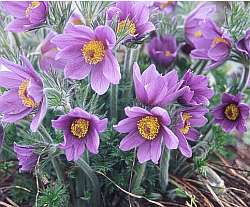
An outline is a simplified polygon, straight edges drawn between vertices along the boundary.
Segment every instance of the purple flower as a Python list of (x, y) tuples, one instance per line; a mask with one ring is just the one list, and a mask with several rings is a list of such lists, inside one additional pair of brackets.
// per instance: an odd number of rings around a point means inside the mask
[(30, 30), (35, 28), (45, 22), (48, 12), (48, 2), (40, 1), (15, 1), (11, 2), (9, 1), (5, 1), (7, 2), (3, 2), (3, 7), (6, 12), (11, 15), (15, 17), (15, 19), (7, 26), (7, 30), (11, 32), (21, 32)]
[(47, 72), (51, 69), (62, 70), (63, 70), (65, 65), (65, 61), (60, 59), (58, 60), (55, 59), (56, 56), (58, 52), (58, 50), (57, 46), (53, 43), (52, 44), (51, 39), (55, 37), (57, 34), (54, 32), (50, 32), (44, 40), (41, 45), (41, 58), (40, 56), (39, 62), (41, 69)]
[(154, 37), (150, 42), (148, 46), (149, 55), (151, 59), (155, 62), (163, 65), (168, 66), (175, 60), (177, 53), (177, 48), (176, 41), (175, 37), (168, 35), (164, 37)]
[(199, 138), (200, 134), (199, 131), (194, 128), (195, 127), (200, 127), (204, 126), (207, 122), (207, 120), (204, 115), (208, 112), (208, 110), (200, 105), (199, 105), (191, 107), (187, 108), (186, 108), (180, 111), (177, 115), (179, 119), (175, 127), (175, 133), (177, 136), (179, 140), (179, 147), (178, 147), (182, 154), (187, 157), (191, 157), (192, 155), (192, 150), (187, 141), (195, 141)]
[(99, 142), (100, 144), (99, 133), (106, 131), (108, 119), (104, 119), (100, 120), (97, 116), (91, 114), (85, 111), (80, 108), (76, 108), (71, 110), (68, 114), (61, 116), (56, 120), (52, 120), (52, 127), (63, 130), (64, 134), (64, 143), (60, 144), (59, 147), (64, 150), (68, 161), (74, 160), (74, 161), (79, 159), (87, 148), (92, 154), (98, 154)]
[(141, 102), (147, 105), (156, 106), (160, 106), (164, 107), (165, 105), (174, 101), (186, 91), (188, 87), (181, 88), (182, 82), (178, 82), (178, 78), (177, 71), (173, 70), (165, 75), (164, 76), (160, 75), (153, 64), (148, 67), (141, 75), (140, 68), (136, 62), (133, 67), (133, 75), (135, 91), (137, 99)]
[(209, 99), (212, 98), (213, 94), (214, 94), (212, 90), (208, 86), (208, 79), (206, 76), (200, 75), (196, 75), (190, 70), (189, 70), (184, 74), (183, 78), (183, 82), (182, 87), (188, 86), (188, 90), (181, 96), (179, 97), (178, 101), (182, 104), (192, 104), (190, 105), (204, 104), (208, 105), (209, 103)]
[(117, 131), (121, 133), (129, 133), (125, 138), (123, 138), (119, 146), (122, 151), (127, 151), (137, 147), (137, 156), (140, 163), (150, 160), (157, 164), (159, 159), (161, 155), (161, 143), (163, 142), (168, 149), (176, 149), (178, 146), (178, 138), (174, 134), (167, 126), (170, 125), (171, 121), (167, 111), (159, 107), (155, 107), (148, 111), (142, 108), (138, 107), (125, 107), (125, 114), (129, 117), (122, 120), (117, 124), (119, 125), (114, 126)]
[(246, 122), (249, 116), (249, 107), (247, 104), (241, 103), (242, 98), (242, 94), (233, 95), (227, 94), (229, 93), (224, 93), (222, 97), (222, 102), (219, 106), (215, 107), (212, 111), (215, 121), (215, 123), (219, 124), (224, 130), (226, 132), (230, 132), (234, 127), (241, 133), (246, 132), (247, 130), (246, 126)]
[(128, 29), (130, 37), (136, 37), (138, 38), (145, 35), (145, 34), (155, 30), (155, 28), (153, 24), (149, 21), (149, 11), (148, 6), (142, 3), (125, 1), (123, 2), (117, 2), (115, 7), (110, 7), (107, 12), (107, 17), (110, 22), (114, 17), (118, 17), (117, 33), (123, 32), (126, 28)]
[(246, 32), (245, 36), (240, 40), (237, 42), (236, 47), (238, 50), (246, 54), (250, 59), (250, 30), (249, 28)]
[(32, 115), (35, 114), (31, 123), (30, 127), (33, 132), (37, 130), (45, 115), (47, 110), (47, 103), (45, 95), (43, 92), (43, 85), (42, 81), (38, 75), (33, 68), (30, 62), (26, 58), (22, 57), (21, 58), (23, 65), (21, 66), (13, 63), (3, 58), (0, 59), (0, 63), (8, 69), (8, 71), (0, 71), (0, 86), (9, 89), (7, 92), (0, 96), (0, 113), (4, 114), (2, 121), (12, 123), (22, 119), (28, 115)]
[(24, 146), (16, 144), (14, 144), (14, 150), (17, 156), (17, 158), (19, 161), (19, 165), (21, 166), (20, 170), (21, 172), (26, 171), (31, 171), (35, 166), (37, 162), (39, 156), (34, 151), (34, 150), (33, 146)]
[(187, 43), (191, 45), (192, 46), (194, 46), (194, 42), (196, 42), (200, 40), (199, 38), (202, 37), (201, 26), (205, 20), (211, 19), (214, 14), (216, 10), (216, 5), (208, 3), (202, 3), (186, 18), (184, 25), (185, 36)]
[(177, 3), (177, 1), (155, 1), (153, 5), (153, 6), (157, 8), (161, 11), (165, 13), (167, 16), (170, 12), (171, 13), (175, 10)]
[(112, 50), (116, 43), (116, 38), (115, 34), (111, 28), (107, 26), (98, 26), (94, 31), (90, 28), (85, 26), (69, 24), (65, 29), (63, 34), (58, 35), (52, 39), (52, 43), (56, 44), (56, 46), (60, 49), (56, 56), (56, 60), (61, 59), (66, 61), (66, 65), (64, 69), (64, 74), (66, 78), (77, 80), (82, 80), (90, 74), (90, 78), (91, 86), (96, 93), (100, 94), (104, 94), (108, 90), (110, 83), (114, 84), (118, 84), (121, 77), (120, 71), (120, 67), (117, 61), (112, 52)]

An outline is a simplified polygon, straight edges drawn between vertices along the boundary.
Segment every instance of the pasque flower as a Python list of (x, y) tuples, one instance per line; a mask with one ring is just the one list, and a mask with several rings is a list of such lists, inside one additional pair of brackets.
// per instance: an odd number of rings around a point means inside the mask
[(7, 26), (7, 30), (13, 32), (21, 32), (30, 30), (35, 28), (45, 22), (48, 12), (48, 2), (42, 1), (12, 1), (14, 2), (9, 1), (5, 1), (4, 3), (3, 1), (3, 7), (6, 12), (11, 15), (15, 17), (15, 19)]
[(141, 75), (140, 69), (137, 63), (134, 63), (133, 70), (133, 77), (136, 96), (139, 101), (147, 105), (156, 106), (160, 106), (164, 107), (165, 105), (174, 101), (180, 96), (184, 94), (188, 87), (181, 87), (183, 81), (178, 82), (178, 78), (177, 71), (173, 70), (163, 76), (156, 70), (155, 65), (150, 65)]
[(140, 163), (147, 162), (145, 161), (151, 160), (155, 163), (157, 163), (161, 155), (161, 143), (163, 142), (168, 149), (176, 149), (178, 145), (178, 139), (175, 135), (167, 126), (170, 125), (171, 121), (167, 111), (162, 108), (158, 107), (154, 107), (149, 111), (145, 109), (138, 107), (125, 107), (125, 114), (129, 117), (122, 120), (117, 124), (119, 125), (114, 126), (115, 130), (121, 133), (129, 133), (125, 138), (123, 138), (119, 146), (122, 151), (127, 151), (137, 147), (137, 156)]
[(165, 13), (166, 15), (173, 12), (175, 10), (177, 3), (177, 1), (155, 1), (153, 4), (153, 6), (157, 8), (161, 11)]
[(121, 77), (120, 71), (120, 67), (117, 61), (112, 52), (113, 46), (114, 48), (116, 42), (116, 38), (115, 34), (111, 28), (107, 26), (98, 26), (94, 31), (90, 28), (85, 26), (79, 25), (75, 25), (69, 24), (65, 29), (63, 34), (58, 35), (52, 39), (52, 43), (56, 44), (56, 46), (60, 49), (56, 56), (56, 60), (61, 59), (66, 61), (66, 65), (64, 69), (64, 74), (66, 78), (77, 80), (82, 80), (90, 74), (90, 80), (92, 89), (100, 95), (105, 93), (108, 89), (110, 83), (114, 84), (118, 84)]
[(74, 12), (74, 14), (73, 12), (69, 19), (68, 23), (70, 23), (74, 25), (83, 25), (82, 19), (80, 15), (78, 13)]
[(182, 87), (188, 86), (188, 88), (185, 93), (181, 95), (178, 99), (178, 101), (182, 104), (186, 105), (209, 104), (209, 99), (212, 98), (213, 94), (213, 90), (208, 87), (208, 79), (206, 76), (200, 75), (196, 75), (190, 70), (189, 70), (184, 74), (183, 79)]
[(248, 55), (249, 59), (250, 57), (250, 27), (246, 32), (245, 36), (237, 42), (236, 47), (237, 49), (247, 55)]
[(157, 36), (151, 39), (151, 40), (148, 46), (148, 50), (150, 58), (156, 63), (158, 63), (162, 65), (169, 66), (174, 60), (177, 54), (177, 46), (175, 37), (170, 35), (165, 35), (167, 36), (157, 37)]
[(118, 17), (117, 33), (122, 32), (126, 29), (128, 30), (130, 37), (140, 37), (154, 30), (155, 30), (155, 28), (153, 24), (149, 21), (149, 10), (147, 6), (145, 4), (137, 2), (127, 1), (123, 1), (125, 2), (116, 2), (116, 6), (108, 8), (107, 15), (108, 21), (111, 21), (114, 17)]
[(225, 132), (229, 132), (234, 128), (235, 128), (241, 133), (243, 133), (247, 131), (246, 124), (246, 122), (249, 116), (249, 106), (246, 104), (241, 102), (242, 100), (242, 95), (240, 94), (234, 95), (236, 96), (227, 93), (223, 93), (221, 101), (223, 102), (221, 104), (213, 109), (212, 112), (214, 118), (214, 122), (218, 124), (223, 128)]
[(35, 166), (37, 162), (39, 155), (34, 152), (34, 150), (33, 146), (27, 146), (19, 145), (15, 143), (14, 146), (14, 150), (16, 154), (17, 158), (19, 161), (19, 165), (21, 166), (20, 171), (23, 172), (31, 171)]
[(195, 106), (185, 108), (177, 112), (178, 121), (175, 127), (175, 133), (179, 140), (179, 145), (178, 147), (182, 154), (187, 157), (191, 157), (192, 155), (192, 150), (188, 143), (188, 141), (195, 141), (199, 138), (200, 134), (199, 131), (194, 128), (195, 127), (201, 127), (205, 125), (207, 121), (207, 120), (204, 115), (209, 111), (201, 105), (197, 105)]
[(47, 109), (47, 103), (45, 95), (43, 92), (43, 85), (42, 81), (38, 75), (33, 68), (30, 62), (25, 58), (21, 57), (22, 62), (23, 62), (22, 66), (11, 62), (3, 58), (0, 59), (0, 63), (8, 69), (8, 71), (0, 71), (0, 86), (9, 89), (4, 94), (0, 96), (0, 113), (3, 113), (3, 117), (2, 121), (12, 123), (22, 119), (30, 114), (35, 114), (31, 123), (30, 127), (32, 131), (36, 131), (43, 119), (46, 113)]
[(99, 133), (104, 132), (107, 127), (107, 119), (100, 120), (98, 117), (87, 112), (82, 109), (77, 107), (71, 110), (68, 114), (60, 116), (57, 120), (52, 120), (52, 127), (63, 130), (64, 134), (64, 143), (60, 144), (59, 147), (64, 150), (68, 161), (77, 160), (81, 157), (85, 150), (87, 148), (91, 153), (96, 154), (98, 153), (99, 144), (100, 142)]
[(39, 61), (39, 62), (41, 69), (47, 72), (51, 69), (62, 70), (64, 69), (65, 64), (66, 64), (64, 60), (61, 59), (57, 60), (55, 58), (59, 50), (55, 44), (51, 42), (51, 39), (55, 37), (58, 34), (56, 33), (51, 31), (44, 40), (41, 45), (41, 55)]

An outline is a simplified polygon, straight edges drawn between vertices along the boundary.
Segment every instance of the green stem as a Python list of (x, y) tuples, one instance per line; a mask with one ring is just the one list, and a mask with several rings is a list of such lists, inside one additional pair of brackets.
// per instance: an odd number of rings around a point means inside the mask
[(14, 33), (12, 33), (15, 40), (15, 42), (19, 50), (21, 49), (21, 44), (19, 39), (18, 34)]
[(146, 161), (145, 163), (137, 165), (135, 172), (135, 174), (133, 178), (132, 183), (131, 191), (133, 194), (136, 190), (137, 189), (139, 188), (142, 182), (145, 172), (146, 166)]
[(113, 85), (111, 86), (110, 97), (110, 103), (111, 101), (110, 107), (110, 111), (111, 119), (114, 120), (115, 123), (117, 119), (117, 106), (118, 90), (118, 85)]
[(171, 157), (170, 152), (170, 150), (164, 147), (164, 150), (161, 157), (160, 164), (160, 185), (163, 192), (165, 192), (169, 182), (169, 167), (170, 155)]
[[(59, 181), (59, 182), (64, 183), (64, 175), (62, 170), (58, 159), (52, 157), (51, 160), (53, 166), (55, 170), (57, 177)], [(47, 131), (45, 127), (41, 124), (39, 128), (40, 133), (42, 134), (42, 138), (43, 138), (45, 142), (52, 144), (53, 144), (53, 140)]]
[(245, 64), (243, 71), (243, 75), (240, 83), (238, 89), (239, 92), (244, 91), (244, 90), (246, 87), (248, 83), (249, 75), (249, 69), (250, 71), (249, 66), (246, 66)]

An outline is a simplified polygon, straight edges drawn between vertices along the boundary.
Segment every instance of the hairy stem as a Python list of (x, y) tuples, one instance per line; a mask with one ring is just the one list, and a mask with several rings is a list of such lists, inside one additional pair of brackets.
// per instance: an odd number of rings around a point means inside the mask
[(132, 193), (134, 193), (140, 186), (144, 176), (146, 167), (146, 161), (145, 163), (137, 165), (135, 172), (135, 174), (133, 178), (131, 190)]
[(112, 120), (114, 120), (116, 123), (117, 117), (117, 107), (118, 91), (118, 85), (112, 85), (111, 87), (110, 96), (110, 100), (111, 104), (110, 105), (110, 113)]
[(244, 65), (242, 78), (238, 87), (238, 91), (240, 92), (244, 91), (244, 90), (246, 87), (248, 83), (249, 77), (249, 66)]
[(170, 154), (170, 150), (164, 147), (164, 149), (161, 157), (160, 164), (160, 185), (163, 192), (165, 192), (169, 182), (169, 168)]

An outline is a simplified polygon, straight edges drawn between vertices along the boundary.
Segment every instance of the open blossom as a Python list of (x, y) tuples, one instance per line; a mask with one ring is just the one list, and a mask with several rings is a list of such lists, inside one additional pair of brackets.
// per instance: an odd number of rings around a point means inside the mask
[(23, 62), (22, 66), (11, 62), (3, 58), (0, 59), (0, 64), (7, 68), (8, 71), (0, 71), (0, 86), (9, 89), (4, 94), (0, 96), (0, 113), (3, 113), (3, 117), (2, 121), (12, 123), (22, 119), (30, 114), (35, 114), (31, 123), (30, 127), (33, 132), (37, 130), (45, 115), (47, 110), (47, 103), (45, 95), (43, 92), (43, 85), (42, 81), (38, 75), (33, 68), (29, 61), (25, 58), (21, 57), (22, 62)]
[(206, 76), (200, 75), (196, 75), (190, 70), (189, 70), (184, 74), (183, 78), (183, 82), (182, 87), (188, 86), (188, 88), (184, 94), (178, 98), (178, 101), (182, 104), (188, 105), (207, 104), (205, 105), (209, 104), (209, 99), (212, 98), (213, 94), (213, 90), (208, 87), (208, 79)]
[(82, 109), (77, 107), (77, 108), (71, 110), (68, 114), (60, 116), (57, 120), (52, 120), (52, 127), (63, 130), (64, 134), (64, 143), (60, 144), (59, 147), (64, 150), (68, 161), (77, 160), (82, 156), (86, 148), (93, 154), (97, 154), (99, 146), (100, 141), (99, 134), (100, 133), (105, 131), (107, 127), (107, 119), (100, 120), (98, 117), (87, 112)]
[(98, 26), (94, 31), (90, 28), (86, 26), (69, 24), (65, 29), (63, 34), (58, 35), (52, 39), (52, 43), (56, 44), (56, 46), (60, 49), (56, 56), (56, 60), (60, 59), (65, 60), (66, 64), (64, 71), (65, 78), (68, 78), (76, 80), (81, 80), (85, 78), (90, 74), (90, 78), (91, 86), (94, 91), (100, 95), (105, 93), (108, 90), (110, 83), (114, 84), (118, 84), (121, 77), (120, 71), (120, 67), (117, 61), (112, 52), (113, 46), (114, 48), (116, 42), (116, 38), (115, 34), (111, 28), (107, 26)]
[(242, 100), (242, 95), (240, 94), (234, 95), (236, 96), (226, 93), (224, 93), (222, 97), (222, 102), (219, 106), (215, 107), (212, 111), (215, 121), (215, 123), (219, 124), (224, 130), (225, 132), (229, 132), (234, 128), (235, 128), (241, 133), (247, 132), (246, 123), (249, 116), (249, 107), (248, 105), (241, 102)]
[(39, 60), (39, 64), (42, 70), (46, 71), (47, 73), (50, 69), (63, 70), (65, 65), (65, 61), (63, 60), (56, 60), (55, 58), (58, 52), (57, 46), (53, 43), (52, 44), (51, 39), (55, 37), (58, 34), (54, 32), (50, 32), (44, 40), (41, 45), (41, 56)]
[(39, 156), (34, 151), (34, 150), (33, 146), (24, 146), (16, 144), (14, 144), (14, 150), (16, 154), (17, 158), (19, 161), (19, 165), (21, 166), (20, 171), (23, 172), (27, 172), (32, 170), (35, 166), (37, 162)]
[(188, 143), (188, 141), (195, 141), (199, 138), (200, 134), (196, 127), (200, 127), (204, 126), (207, 122), (207, 120), (204, 115), (208, 112), (208, 109), (207, 109), (200, 105), (196, 105), (198, 106), (188, 107), (190, 108), (185, 108), (178, 112), (178, 121), (175, 127), (175, 133), (179, 140), (179, 145), (178, 147), (182, 154), (187, 157), (191, 157), (192, 155), (192, 150)]
[(7, 30), (13, 32), (21, 32), (30, 30), (35, 28), (39, 26), (43, 23), (45, 22), (48, 12), (48, 2), (42, 1), (12, 1), (14, 2), (9, 1), (5, 1), (4, 3), (3, 1), (3, 7), (6, 12), (11, 15), (15, 17), (15, 19), (7, 26)]
[(236, 47), (237, 49), (247, 55), (248, 55), (249, 59), (250, 57), (250, 27), (246, 32), (245, 36), (240, 40), (237, 42)]
[(152, 60), (156, 63), (158, 63), (162, 65), (168, 66), (175, 60), (177, 53), (177, 48), (176, 39), (174, 36), (168, 35), (167, 36), (161, 37), (156, 37), (152, 38), (148, 46), (149, 55)]
[(153, 24), (149, 21), (149, 11), (148, 6), (142, 3), (129, 1), (125, 1), (123, 2), (116, 2), (116, 4), (114, 7), (110, 7), (107, 12), (107, 17), (109, 21), (113, 19), (113, 18), (117, 16), (118, 20), (117, 33), (122, 32), (126, 29), (128, 30), (130, 37), (136, 37), (138, 38), (154, 30), (155, 30), (155, 28)]
[(165, 13), (166, 15), (173, 12), (175, 10), (177, 3), (177, 1), (155, 1), (153, 4), (153, 6), (157, 8), (161, 11)]
[(180, 96), (184, 94), (188, 87), (181, 87), (182, 81), (178, 82), (178, 78), (177, 71), (173, 70), (163, 76), (156, 70), (155, 65), (150, 65), (141, 75), (140, 69), (137, 63), (134, 63), (133, 70), (133, 75), (135, 91), (137, 99), (141, 102), (147, 105), (156, 106), (160, 106), (164, 107), (165, 105), (174, 101)]
[(154, 107), (149, 111), (139, 107), (125, 107), (125, 114), (129, 117), (122, 120), (117, 124), (119, 125), (114, 126), (117, 131), (121, 133), (128, 133), (128, 135), (123, 138), (119, 146), (122, 151), (127, 151), (137, 147), (137, 156), (140, 163), (143, 163), (150, 160), (157, 164), (161, 155), (161, 149), (162, 141), (168, 149), (176, 149), (178, 146), (178, 139), (175, 135), (167, 126), (169, 126), (171, 122), (170, 118), (166, 110), (159, 107)]
[(192, 46), (194, 46), (196, 42), (201, 42), (204, 41), (198, 38), (202, 36), (201, 30), (201, 26), (205, 20), (211, 19), (213, 16), (216, 10), (216, 6), (215, 4), (207, 3), (202, 3), (194, 10), (189, 14), (185, 21), (184, 25), (184, 29), (186, 42)]

